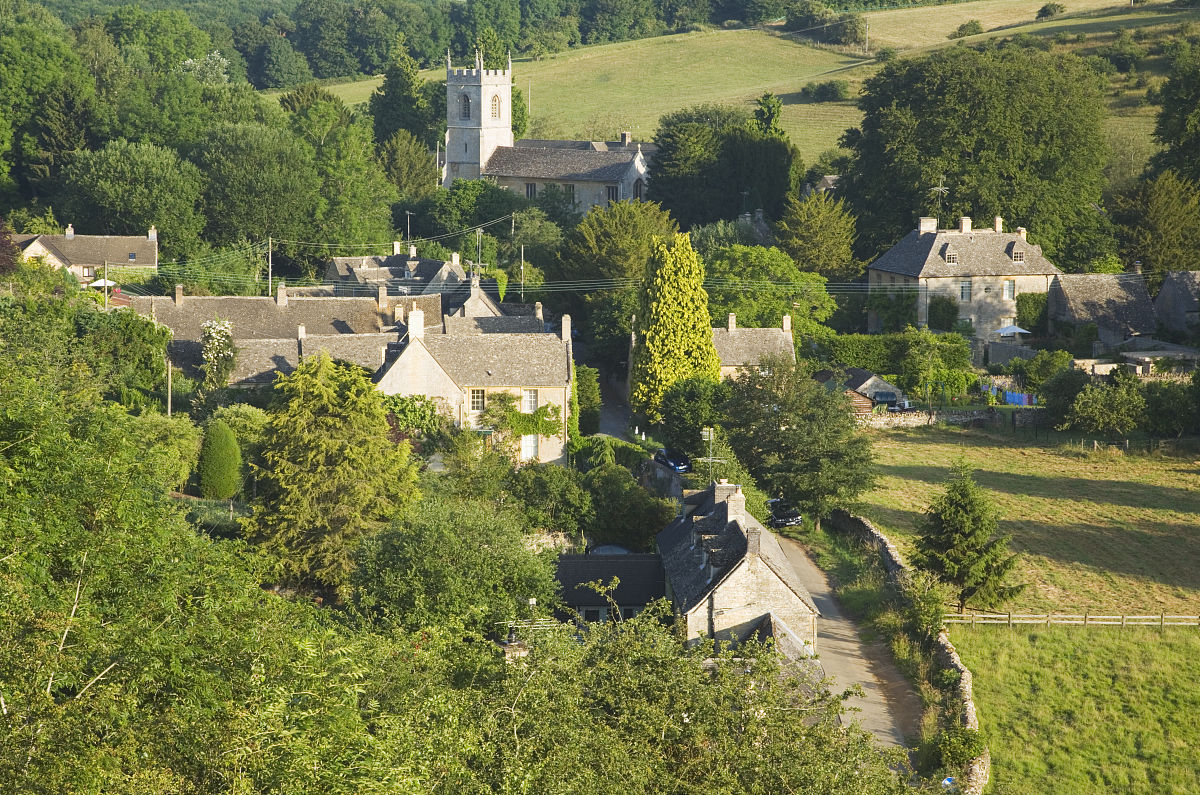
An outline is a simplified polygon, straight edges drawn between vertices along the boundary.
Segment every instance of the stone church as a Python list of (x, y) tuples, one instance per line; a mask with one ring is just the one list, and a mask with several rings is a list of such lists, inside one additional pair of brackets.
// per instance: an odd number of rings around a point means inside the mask
[(522, 139), (515, 142), (511, 126), (512, 86), (511, 57), (507, 69), (484, 69), (481, 54), (477, 52), (474, 68), (455, 69), (447, 57), (447, 122), (443, 183), (447, 188), (456, 179), (493, 178), (500, 186), (532, 199), (550, 184), (560, 187), (581, 211), (613, 201), (644, 198), (647, 177), (646, 155), (651, 153), (655, 145), (635, 143), (629, 133), (623, 133), (619, 142)]

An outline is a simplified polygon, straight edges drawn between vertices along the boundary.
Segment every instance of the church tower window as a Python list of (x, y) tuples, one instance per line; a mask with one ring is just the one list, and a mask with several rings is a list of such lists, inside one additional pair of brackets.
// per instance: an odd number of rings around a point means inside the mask
[(501, 119), (501, 103), (499, 95), (493, 95), (491, 99), (491, 118), (496, 119)]
[(471, 119), (471, 104), (470, 97), (464, 93), (460, 98), (460, 115), (462, 119), (467, 120)]

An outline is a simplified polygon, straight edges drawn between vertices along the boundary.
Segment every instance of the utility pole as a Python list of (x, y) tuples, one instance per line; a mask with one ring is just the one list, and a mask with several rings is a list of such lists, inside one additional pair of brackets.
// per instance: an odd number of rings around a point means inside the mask
[(712, 481), (712, 468), (713, 463), (726, 463), (725, 459), (714, 459), (712, 447), (715, 434), (713, 427), (703, 427), (701, 430), (701, 439), (708, 442), (708, 456), (695, 460), (708, 463), (708, 481)]
[(273, 294), (273, 286), (272, 284), (273, 276), (272, 238), (269, 235), (268, 240), (268, 298)]
[(166, 411), (169, 418), (172, 414), (172, 367), (168, 354), (165, 358), (166, 362), (167, 373), (166, 384), (167, 382), (166, 407)]
[(480, 274), (480, 270), (482, 263), (482, 235), (483, 237), (482, 227), (477, 230), (477, 257), (474, 269), (476, 275)]
[(525, 274), (524, 251), (524, 246), (523, 243), (520, 247), (521, 268), (520, 272), (521, 274), (521, 300), (524, 304), (524, 282)]
[(406, 220), (406, 238), (407, 242), (411, 245), (411, 216), (413, 215), (412, 211), (405, 210)]

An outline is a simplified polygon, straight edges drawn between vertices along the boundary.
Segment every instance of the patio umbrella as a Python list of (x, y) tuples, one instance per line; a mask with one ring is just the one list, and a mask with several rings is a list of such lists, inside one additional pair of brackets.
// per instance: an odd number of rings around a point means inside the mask
[(116, 286), (116, 282), (102, 278), (88, 283), (87, 287), (94, 287), (99, 288)]
[(1016, 325), (1011, 324), (996, 330), (994, 333), (1003, 336), (1007, 336), (1017, 334), (1027, 334), (1032, 333)]

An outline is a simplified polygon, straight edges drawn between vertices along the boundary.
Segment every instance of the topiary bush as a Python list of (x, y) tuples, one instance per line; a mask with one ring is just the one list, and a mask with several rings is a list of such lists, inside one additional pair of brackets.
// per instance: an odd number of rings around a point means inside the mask
[(222, 421), (218, 420), (210, 423), (206, 431), (201, 449), (198, 469), (199, 471), (201, 495), (209, 499), (230, 499), (237, 493), (241, 485), (242, 476), (241, 471), (242, 465), (241, 452), (235, 435), (229, 425)]

